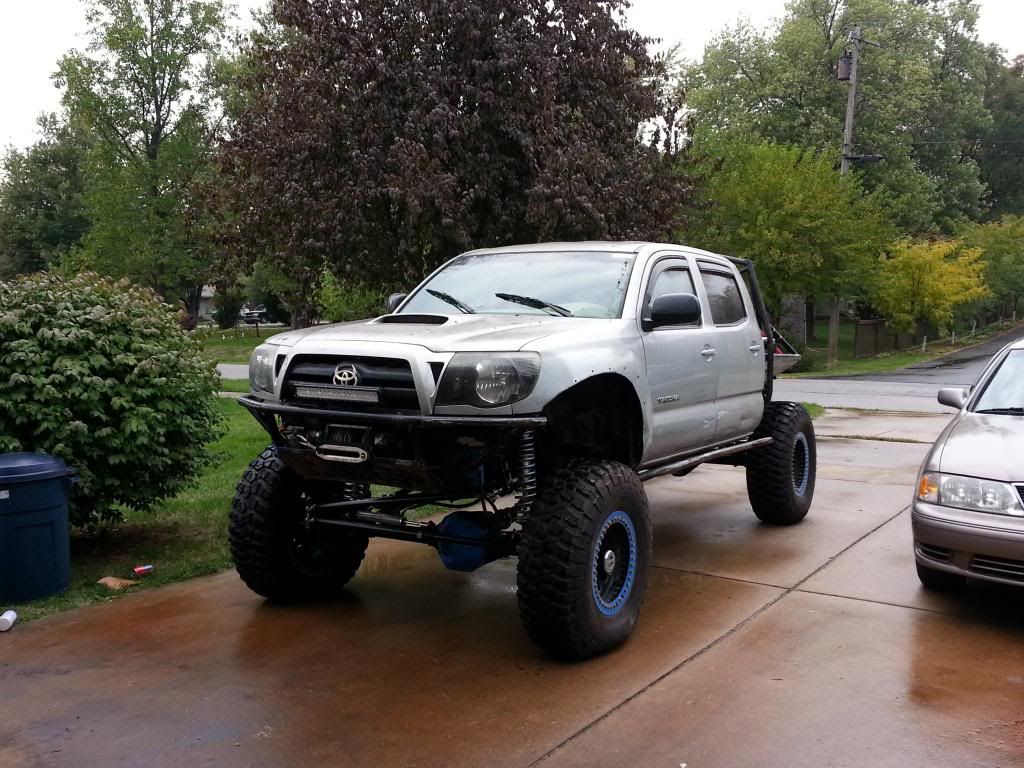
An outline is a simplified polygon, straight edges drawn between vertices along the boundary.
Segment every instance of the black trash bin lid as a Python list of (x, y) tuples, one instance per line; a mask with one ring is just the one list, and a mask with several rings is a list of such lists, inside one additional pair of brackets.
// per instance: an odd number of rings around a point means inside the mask
[(74, 474), (74, 470), (68, 467), (62, 459), (50, 455), (39, 453), (18, 452), (16, 453), (0, 454), (0, 485), (17, 483), (41, 481), (59, 477), (66, 477)]

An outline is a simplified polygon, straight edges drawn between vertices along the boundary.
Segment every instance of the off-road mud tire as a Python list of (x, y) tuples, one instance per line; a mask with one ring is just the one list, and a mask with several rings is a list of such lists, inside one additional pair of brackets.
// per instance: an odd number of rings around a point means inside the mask
[[(341, 588), (354, 576), (362, 561), (368, 544), (367, 536), (354, 532), (330, 532), (330, 538), (320, 538), (315, 531), (308, 531), (302, 524), (305, 506), (300, 479), (277, 456), (270, 447), (251, 463), (238, 484), (230, 513), (229, 536), (230, 549), (238, 573), (247, 586), (258, 594), (276, 602), (292, 602), (324, 594)], [(366, 488), (346, 487), (342, 495), (349, 498), (366, 497)]]
[[(647, 497), (636, 473), (625, 465), (610, 461), (576, 460), (545, 473), (520, 543), (518, 573), (518, 602), (522, 624), (533, 641), (557, 657), (576, 660), (590, 657), (618, 646), (628, 638), (637, 623), (646, 587), (651, 554), (652, 536)], [(611, 570), (605, 570), (607, 546), (626, 556), (612, 559)], [(617, 570), (625, 562), (625, 571)]]
[(746, 473), (748, 497), (755, 514), (762, 522), (773, 525), (793, 525), (802, 521), (809, 511), (814, 494), (816, 470), (816, 445), (814, 429), (810, 416), (801, 404), (790, 402), (772, 402), (767, 405), (761, 422), (752, 438), (773, 437), (773, 443), (749, 453), (746, 458)]

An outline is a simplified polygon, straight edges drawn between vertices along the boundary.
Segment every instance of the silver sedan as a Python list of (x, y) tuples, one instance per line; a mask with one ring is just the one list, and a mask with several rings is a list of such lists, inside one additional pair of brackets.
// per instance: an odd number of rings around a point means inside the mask
[(915, 556), (920, 581), (928, 589), (949, 589), (963, 584), (966, 577), (995, 582), (1024, 586), (1024, 338), (1000, 350), (971, 389), (942, 389), (938, 396), (939, 402), (961, 410), (939, 437), (923, 464), (912, 509)]

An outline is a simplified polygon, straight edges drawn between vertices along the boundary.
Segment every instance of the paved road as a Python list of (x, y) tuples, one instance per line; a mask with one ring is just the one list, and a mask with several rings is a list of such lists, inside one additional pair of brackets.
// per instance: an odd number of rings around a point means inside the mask
[(221, 363), (217, 365), (218, 372), (225, 379), (248, 379), (248, 365), (242, 364), (231, 364)]
[(940, 388), (944, 386), (968, 386), (975, 382), (992, 356), (1007, 344), (1024, 336), (1024, 328), (1018, 328), (1010, 332), (999, 335), (977, 345), (954, 352), (938, 359), (924, 362), (891, 372), (864, 374), (856, 376), (845, 377), (851, 380), (930, 384)]
[(935, 413), (953, 413), (950, 409), (939, 405), (936, 400), (937, 391), (943, 387), (968, 386), (974, 383), (992, 356), (1008, 343), (1024, 336), (1024, 329), (1019, 328), (972, 347), (958, 351), (944, 357), (889, 372), (840, 377), (819, 378), (781, 379), (776, 382), (776, 399), (795, 400), (815, 403), (827, 407)]
[(815, 506), (807, 522), (789, 530), (758, 525), (750, 511), (740, 470), (705, 466), (685, 479), (663, 478), (648, 485), (655, 531), (655, 565), (641, 622), (633, 638), (616, 653), (577, 666), (553, 662), (530, 645), (517, 624), (514, 561), (496, 562), (471, 575), (446, 572), (429, 548), (376, 541), (352, 586), (338, 600), (295, 607), (271, 607), (245, 589), (233, 572), (132, 596), (17, 627), (0, 637), (0, 766), (103, 766), (461, 766), (690, 766), (694, 768), (862, 766), (1007, 766), (1024, 764), (1024, 593), (972, 588), (959, 598), (922, 593), (914, 574), (906, 504), (925, 445), (823, 438)]

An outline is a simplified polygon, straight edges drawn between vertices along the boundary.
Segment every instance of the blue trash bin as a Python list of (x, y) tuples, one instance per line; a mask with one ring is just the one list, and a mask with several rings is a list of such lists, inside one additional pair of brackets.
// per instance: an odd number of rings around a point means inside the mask
[(0, 454), (0, 604), (18, 603), (49, 596), (65, 591), (69, 587), (70, 571), (68, 504), (68, 491), (75, 478), (75, 472), (57, 457), (35, 453)]

